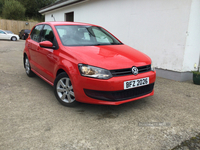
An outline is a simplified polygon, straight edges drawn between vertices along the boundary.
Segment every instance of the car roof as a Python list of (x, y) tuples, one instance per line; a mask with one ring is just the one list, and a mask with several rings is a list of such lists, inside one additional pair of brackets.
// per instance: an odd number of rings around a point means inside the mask
[(28, 31), (26, 30), (31, 30), (29, 29), (22, 29), (21, 31), (23, 30)]
[(78, 25), (91, 26), (98, 26), (96, 25), (86, 23), (74, 22), (63, 22), (65, 21), (61, 22), (63, 21), (59, 22), (56, 21), (52, 22), (42, 22), (37, 25), (42, 24), (47, 24), (55, 26), (60, 25)]

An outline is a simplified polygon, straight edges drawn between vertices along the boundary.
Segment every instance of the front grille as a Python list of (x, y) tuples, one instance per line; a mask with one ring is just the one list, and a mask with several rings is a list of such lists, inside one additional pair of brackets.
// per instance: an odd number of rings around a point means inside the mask
[[(121, 76), (132, 75), (133, 73), (132, 72), (132, 68), (127, 68), (125, 69), (111, 70), (110, 71), (113, 76), (114, 77)], [(151, 65), (147, 65), (147, 66), (136, 67), (138, 68), (138, 72), (139, 74), (142, 73), (146, 72), (151, 71)]]
[(85, 94), (89, 97), (100, 100), (109, 101), (114, 101), (112, 102), (126, 100), (142, 96), (148, 94), (152, 92), (154, 87), (154, 83), (144, 86), (136, 88), (128, 89), (129, 90), (115, 91), (99, 91), (84, 89)]

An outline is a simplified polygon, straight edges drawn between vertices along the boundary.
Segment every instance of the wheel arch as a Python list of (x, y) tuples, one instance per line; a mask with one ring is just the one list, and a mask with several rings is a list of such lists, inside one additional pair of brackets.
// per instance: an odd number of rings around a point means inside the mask
[(54, 82), (56, 78), (60, 73), (65, 72), (71, 80), (72, 84), (75, 84), (73, 83), (75, 79), (77, 74), (78, 74), (78, 70), (77, 69), (79, 68), (76, 68), (76, 64), (74, 64), (68, 61), (65, 61), (67, 62), (61, 64), (57, 66), (54, 76), (55, 77)]
[(74, 63), (70, 61), (64, 59), (60, 60), (60, 63), (56, 66), (55, 71), (55, 72), (54, 76), (57, 77), (60, 73), (64, 72), (71, 78), (75, 73), (76, 75), (78, 70), (76, 63)]
[(61, 68), (57, 70), (56, 77), (60, 74), (64, 72), (66, 73), (67, 72), (63, 69)]

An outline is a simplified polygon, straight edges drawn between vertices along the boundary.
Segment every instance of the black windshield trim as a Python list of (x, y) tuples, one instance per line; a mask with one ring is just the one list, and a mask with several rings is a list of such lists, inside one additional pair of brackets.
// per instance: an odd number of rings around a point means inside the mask
[(118, 44), (105, 44), (103, 45), (103, 44), (89, 45), (64, 45), (62, 46), (73, 47), (77, 47), (88, 46), (106, 46), (119, 45), (125, 45), (122, 43)]

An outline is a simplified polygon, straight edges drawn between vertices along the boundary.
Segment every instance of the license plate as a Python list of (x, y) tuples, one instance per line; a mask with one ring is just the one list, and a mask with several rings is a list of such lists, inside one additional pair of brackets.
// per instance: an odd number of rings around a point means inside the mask
[(124, 84), (124, 89), (127, 89), (134, 88), (146, 85), (150, 84), (149, 83), (149, 77), (145, 77), (147, 78), (136, 79), (138, 80), (125, 81)]

